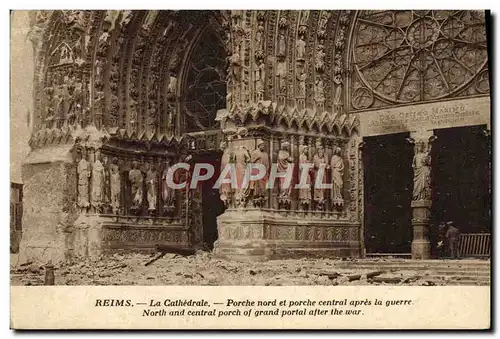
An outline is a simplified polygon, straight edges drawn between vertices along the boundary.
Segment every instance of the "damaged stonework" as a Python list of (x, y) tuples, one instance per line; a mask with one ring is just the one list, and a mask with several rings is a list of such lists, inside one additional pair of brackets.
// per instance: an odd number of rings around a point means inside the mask
[[(23, 230), (20, 247), (19, 262), (31, 261), (36, 262), (59, 262), (67, 259), (75, 255), (84, 256), (97, 253), (99, 249), (98, 242), (87, 240), (97, 236), (93, 231), (95, 223), (92, 218), (86, 218), (83, 222), (76, 205), (78, 190), (77, 165), (75, 161), (75, 152), (78, 147), (88, 147), (99, 148), (107, 134), (90, 126), (84, 129), (79, 128), (67, 130), (70, 142), (42, 148), (34, 148), (25, 160), (22, 167), (24, 185), (24, 189), (27, 195), (24, 201)], [(80, 247), (90, 243), (90, 249), (82, 250)]]
[(36, 150), (29, 154), (22, 167), (25, 193), (23, 220), (24, 226), (20, 246), (20, 262), (29, 261), (45, 262), (49, 260), (56, 262), (67, 258), (66, 245), (67, 233), (76, 218), (74, 203), (76, 195), (74, 188), (76, 184), (75, 168), (71, 156), (72, 145), (61, 145), (54, 147)]

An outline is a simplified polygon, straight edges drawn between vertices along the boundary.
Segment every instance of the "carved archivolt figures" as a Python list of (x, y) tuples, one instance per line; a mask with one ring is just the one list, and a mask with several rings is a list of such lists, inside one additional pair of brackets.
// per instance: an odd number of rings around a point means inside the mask
[(266, 199), (267, 189), (267, 183), (268, 175), (270, 167), (269, 160), (269, 155), (265, 151), (265, 144), (263, 140), (259, 139), (257, 142), (257, 148), (252, 152), (251, 157), (251, 163), (264, 167), (266, 175), (262, 179), (250, 182), (250, 187), (252, 194), (253, 202), (255, 206), (263, 206)]
[(79, 155), (80, 159), (78, 162), (77, 170), (78, 178), (78, 197), (77, 204), (82, 210), (86, 211), (90, 205), (89, 198), (89, 184), (91, 175), (90, 164), (86, 159), (86, 155), (83, 149)]
[(311, 201), (311, 195), (312, 173), (312, 164), (308, 155), (309, 149), (306, 145), (301, 145), (300, 148), (299, 164), (300, 168), (300, 174), (299, 178), (301, 187), (299, 189), (299, 201), (300, 207), (305, 208), (310, 205)]
[(132, 168), (129, 172), (129, 179), (131, 186), (132, 205), (131, 210), (135, 213), (139, 212), (143, 201), (143, 176), (142, 172), (139, 168), (139, 164), (136, 160), (132, 164)]
[(277, 167), (277, 172), (279, 187), (279, 205), (285, 208), (290, 208), (291, 198), (291, 192), (292, 186), (290, 180), (286, 180), (289, 175), (284, 175), (289, 172), (293, 163), (293, 159), (290, 153), (290, 143), (286, 141), (282, 143), (280, 151), (278, 152)]
[(327, 184), (327, 174), (326, 172), (329, 167), (326, 154), (323, 147), (319, 142), (316, 147), (316, 153), (313, 159), (315, 175), (314, 200), (317, 209), (322, 211), (325, 207), (325, 198), (326, 200), (325, 192), (325, 188), (319, 186)]
[(344, 202), (343, 197), (343, 183), (344, 165), (344, 161), (341, 155), (341, 149), (338, 147), (334, 147), (333, 154), (330, 163), (331, 170), (332, 184), (332, 192), (331, 199), (332, 205), (337, 206), (343, 206)]
[(422, 141), (418, 141), (415, 146), (416, 150), (413, 160), (412, 166), (414, 171), (414, 180), (412, 200), (430, 200), (431, 198), (430, 174), (431, 170), (431, 158), (429, 153), (426, 149), (425, 143)]

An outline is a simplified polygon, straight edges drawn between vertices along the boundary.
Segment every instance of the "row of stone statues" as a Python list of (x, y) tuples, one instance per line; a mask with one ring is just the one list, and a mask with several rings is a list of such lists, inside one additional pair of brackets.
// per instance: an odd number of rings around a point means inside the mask
[[(293, 187), (297, 187), (299, 208), (306, 210), (310, 207), (316, 210), (325, 210), (328, 190), (330, 190), (330, 200), (332, 207), (341, 208), (344, 204), (343, 194), (344, 176), (344, 161), (339, 147), (335, 147), (330, 160), (326, 154), (323, 146), (318, 143), (312, 162), (309, 156), (309, 148), (305, 145), (300, 145), (300, 153), (298, 161), (299, 169), (299, 176), (294, 181), (293, 170), (295, 161), (290, 151), (290, 142), (284, 141), (281, 145), (276, 162), (276, 174), (278, 189), (278, 209), (291, 209)], [(230, 183), (223, 183), (220, 187), (220, 198), (228, 207), (234, 194), (235, 207), (245, 207), (249, 203), (254, 207), (265, 207), (269, 185), (268, 181), (271, 168), (269, 155), (265, 151), (265, 142), (259, 139), (254, 150), (250, 152), (247, 148), (241, 145), (237, 147), (229, 148), (227, 142), (223, 141), (221, 147), (223, 154), (221, 164), (221, 170), (229, 164), (234, 164), (237, 187), (232, 187)], [(250, 181), (248, 185), (242, 185), (249, 163), (266, 169), (265, 174), (262, 179)]]
[(130, 169), (123, 177), (117, 158), (113, 158), (109, 165), (107, 156), (103, 156), (98, 150), (95, 154), (95, 160), (92, 164), (86, 158), (84, 150), (79, 156), (77, 167), (78, 184), (77, 205), (81, 211), (86, 212), (102, 213), (107, 212), (114, 214), (126, 214), (125, 202), (128, 198), (122, 199), (122, 192), (127, 191), (126, 186), (130, 189), (129, 194), (130, 203), (127, 211), (134, 215), (139, 215), (146, 206), (149, 215), (154, 216), (158, 215), (158, 202), (160, 198), (163, 205), (162, 211), (165, 216), (172, 216), (175, 211), (175, 193), (172, 187), (168, 184), (167, 175), (172, 162), (171, 158), (166, 159), (163, 171), (159, 173), (155, 164), (149, 164), (147, 172), (142, 171), (139, 161), (133, 161)]

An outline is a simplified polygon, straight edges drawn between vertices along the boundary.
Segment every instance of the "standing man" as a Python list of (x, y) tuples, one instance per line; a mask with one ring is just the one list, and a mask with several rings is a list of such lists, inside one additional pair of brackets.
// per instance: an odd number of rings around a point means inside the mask
[(460, 234), (459, 230), (455, 227), (454, 228), (454, 223), (453, 221), (449, 221), (448, 223), (447, 221), (447, 229), (445, 237), (448, 244), (448, 247), (451, 258), (458, 258), (459, 254), (458, 252), (459, 250), (458, 246), (459, 244), (459, 238)]
[(458, 246), (460, 233), (458, 229), (454, 226), (454, 222), (450, 221), (446, 223), (441, 223), (438, 230), (438, 249), (439, 257), (442, 258), (444, 253), (451, 258), (458, 258), (459, 252)]

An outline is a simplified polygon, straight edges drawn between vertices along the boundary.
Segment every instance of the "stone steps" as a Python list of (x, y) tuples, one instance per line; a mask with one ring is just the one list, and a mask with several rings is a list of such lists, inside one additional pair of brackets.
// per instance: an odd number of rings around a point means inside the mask
[(365, 274), (372, 271), (388, 271), (381, 275), (398, 276), (398, 271), (404, 276), (407, 274), (421, 277), (421, 280), (429, 281), (438, 285), (445, 283), (447, 285), (490, 285), (491, 279), (490, 264), (490, 260), (422, 260), (422, 261), (398, 259), (393, 259), (376, 260), (367, 259), (356, 261), (343, 261), (335, 262), (328, 266), (322, 266), (321, 271), (348, 270)]

